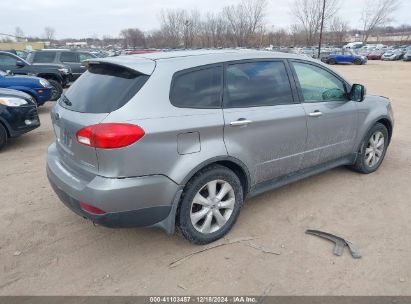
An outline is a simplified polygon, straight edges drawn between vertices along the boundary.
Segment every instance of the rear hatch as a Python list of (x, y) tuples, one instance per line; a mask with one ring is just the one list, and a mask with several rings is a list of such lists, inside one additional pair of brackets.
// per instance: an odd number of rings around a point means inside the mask
[[(98, 174), (98, 159), (96, 149), (78, 142), (76, 136), (77, 132), (87, 127), (101, 123), (111, 112), (115, 111), (125, 105), (142, 87), (150, 75), (139, 72), (136, 65), (131, 68), (102, 60), (98, 61), (89, 62), (88, 69), (67, 91), (60, 99), (57, 106), (52, 111), (51, 116), (56, 137), (56, 146), (62, 161), (70, 171), (71, 169), (78, 173), (87, 173)], [(145, 60), (143, 65), (145, 72), (150, 72), (147, 61), (152, 62), (152, 72), (155, 66), (154, 61), (149, 60)]]

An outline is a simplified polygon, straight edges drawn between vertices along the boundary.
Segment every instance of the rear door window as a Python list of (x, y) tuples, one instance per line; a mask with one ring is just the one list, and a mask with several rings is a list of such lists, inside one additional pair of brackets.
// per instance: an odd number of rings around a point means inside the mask
[(73, 111), (87, 113), (109, 113), (118, 109), (125, 105), (143, 86), (150, 76), (148, 76), (127, 68), (112, 64), (102, 63), (97, 64), (91, 64), (86, 72), (77, 80), (73, 84), (64, 95), (60, 98), (60, 105)]
[(172, 104), (177, 107), (188, 108), (221, 108), (222, 80), (222, 66), (214, 66), (212, 67), (202, 68), (189, 71), (178, 72), (174, 77), (170, 94), (170, 99)]
[(95, 58), (96, 57), (88, 53), (79, 53), (79, 61), (82, 62), (82, 61)]
[(256, 107), (261, 106), (272, 106), (284, 104), (289, 104), (293, 103), (292, 91), (285, 65), (282, 61), (260, 61), (235, 64), (230, 64), (226, 70), (226, 83), (224, 99), (224, 107), (229, 108)]
[(33, 63), (50, 63), (54, 62), (56, 55), (56, 53), (54, 52), (50, 52), (46, 51), (48, 52), (36, 52), (33, 61)]
[(60, 56), (60, 61), (63, 62), (80, 62), (78, 54), (73, 52), (62, 52)]

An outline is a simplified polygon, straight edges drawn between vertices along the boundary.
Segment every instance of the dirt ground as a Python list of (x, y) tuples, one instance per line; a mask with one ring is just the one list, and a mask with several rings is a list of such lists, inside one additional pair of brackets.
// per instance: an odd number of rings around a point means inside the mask
[[(69, 211), (58, 199), (48, 184), (45, 172), (46, 149), (54, 137), (49, 116), (52, 103), (40, 108), (42, 127), (11, 142), (0, 155), (0, 295), (231, 295), (247, 294), (258, 295), (265, 293), (271, 295), (411, 295), (411, 98), (411, 62), (371, 62), (366, 66), (337, 66), (336, 68), (354, 82), (365, 84), (369, 94), (388, 95), (392, 100), (396, 121), (393, 140), (384, 163), (378, 172), (367, 176), (354, 173), (344, 168), (339, 168), (264, 194), (247, 202), (234, 228), (222, 242), (245, 237), (254, 237), (251, 241), (219, 247), (194, 256), (173, 268), (168, 267), (170, 263), (203, 247), (191, 245), (180, 235), (168, 236), (160, 230), (141, 229), (115, 230), (95, 226)], [(346, 249), (341, 257), (333, 256), (333, 244), (305, 233), (306, 228), (320, 229), (346, 237), (356, 243), (362, 251), (363, 258), (354, 260)], [(276, 251), (281, 255), (265, 253), (248, 245)]]

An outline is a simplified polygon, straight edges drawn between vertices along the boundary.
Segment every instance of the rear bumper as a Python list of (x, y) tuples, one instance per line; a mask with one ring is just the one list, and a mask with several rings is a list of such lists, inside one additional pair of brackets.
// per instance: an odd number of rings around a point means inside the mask
[[(98, 176), (87, 176), (78, 172), (73, 172), (71, 168), (68, 168), (60, 158), (54, 143), (49, 148), (48, 152), (47, 167), (47, 175), (51, 185), (62, 202), (75, 213), (104, 226), (114, 228), (120, 228), (152, 226), (161, 222), (168, 217), (172, 209), (173, 203), (180, 187), (166, 176), (158, 175), (117, 179)], [(81, 209), (80, 202), (85, 202), (105, 211), (106, 213), (102, 215), (95, 215)]]

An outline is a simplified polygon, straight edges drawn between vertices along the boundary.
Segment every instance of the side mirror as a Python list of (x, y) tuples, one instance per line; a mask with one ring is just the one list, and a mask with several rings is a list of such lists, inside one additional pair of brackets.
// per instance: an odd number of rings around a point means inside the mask
[(364, 100), (366, 93), (366, 89), (363, 85), (359, 84), (353, 84), (349, 96), (352, 101), (362, 102)]
[(23, 61), (19, 60), (17, 60), (16, 63), (16, 67), (24, 67), (25, 65), (25, 63)]

